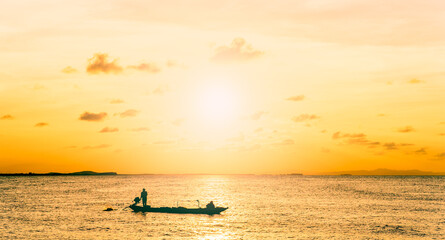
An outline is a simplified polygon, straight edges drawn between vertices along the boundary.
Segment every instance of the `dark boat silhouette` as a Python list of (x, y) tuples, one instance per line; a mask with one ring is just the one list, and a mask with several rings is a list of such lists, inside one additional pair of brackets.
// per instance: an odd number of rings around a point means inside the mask
[(166, 207), (154, 208), (150, 206), (138, 206), (133, 204), (133, 205), (128, 206), (135, 212), (155, 212), (164, 213), (185, 214), (205, 214), (210, 215), (219, 214), (224, 211), (228, 209), (228, 208), (221, 207), (209, 208), (195, 208), (173, 207)]

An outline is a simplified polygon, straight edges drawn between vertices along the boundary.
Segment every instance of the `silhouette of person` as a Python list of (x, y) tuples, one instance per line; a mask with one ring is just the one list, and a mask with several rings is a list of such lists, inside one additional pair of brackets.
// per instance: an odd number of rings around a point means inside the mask
[(207, 204), (206, 207), (207, 208), (211, 208), (211, 209), (215, 208), (215, 206), (213, 202), (214, 201), (209, 201), (211, 202)]
[(145, 187), (141, 193), (141, 197), (143, 205), (144, 208), (147, 204), (147, 193), (145, 189)]
[(140, 198), (138, 197), (137, 196), (134, 200), (134, 204), (132, 205), (136, 205), (140, 202)]

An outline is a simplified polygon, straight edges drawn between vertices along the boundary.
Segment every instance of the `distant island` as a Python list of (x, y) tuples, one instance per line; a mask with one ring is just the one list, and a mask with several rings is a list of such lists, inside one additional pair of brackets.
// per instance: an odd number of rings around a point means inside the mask
[(325, 175), (335, 175), (348, 176), (355, 175), (370, 176), (374, 175), (405, 176), (441, 176), (445, 175), (445, 172), (433, 172), (429, 171), (413, 170), (395, 170), (380, 168), (381, 169), (369, 170), (363, 170), (349, 171), (327, 172), (322, 174)]
[(80, 171), (82, 172), (64, 173), (53, 172), (45, 173), (35, 173), (31, 172), (27, 173), (0, 173), (0, 176), (84, 176), (103, 175), (117, 175), (117, 173), (115, 172), (103, 172), (85, 171)]

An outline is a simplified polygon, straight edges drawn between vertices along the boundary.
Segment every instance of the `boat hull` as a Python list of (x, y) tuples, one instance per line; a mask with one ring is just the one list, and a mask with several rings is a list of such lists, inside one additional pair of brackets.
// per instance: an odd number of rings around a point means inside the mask
[(229, 208), (216, 207), (218, 208), (192, 208), (176, 207), (178, 208), (172, 207), (174, 208), (167, 207), (153, 208), (149, 206), (144, 207), (140, 206), (132, 205), (128, 207), (130, 208), (135, 212), (156, 212), (163, 213), (184, 214), (205, 214), (210, 215), (219, 214)]

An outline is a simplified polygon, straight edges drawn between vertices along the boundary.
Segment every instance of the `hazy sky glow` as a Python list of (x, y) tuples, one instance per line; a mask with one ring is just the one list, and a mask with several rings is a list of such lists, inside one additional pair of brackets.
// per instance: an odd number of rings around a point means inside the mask
[(0, 172), (32, 172), (95, 170), (125, 173), (311, 173), (342, 170), (383, 168), (445, 171), (445, 9), (445, 1), (374, 1), (318, 0), (294, 1), (145, 1), (141, 0), (83, 1), (21, 1), (3, 0), (0, 4), (0, 125)]

